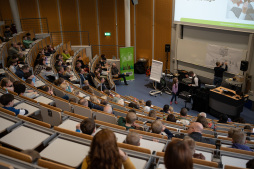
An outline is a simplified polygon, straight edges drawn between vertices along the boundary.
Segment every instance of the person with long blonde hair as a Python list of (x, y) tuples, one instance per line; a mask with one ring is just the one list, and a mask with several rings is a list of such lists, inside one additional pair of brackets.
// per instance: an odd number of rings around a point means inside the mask
[(135, 167), (128, 156), (120, 149), (118, 147), (116, 137), (114, 133), (111, 130), (107, 129), (103, 129), (97, 133), (93, 138), (88, 156), (85, 158), (82, 164), (82, 169), (121, 169), (123, 164), (124, 168), (125, 169), (135, 169)]

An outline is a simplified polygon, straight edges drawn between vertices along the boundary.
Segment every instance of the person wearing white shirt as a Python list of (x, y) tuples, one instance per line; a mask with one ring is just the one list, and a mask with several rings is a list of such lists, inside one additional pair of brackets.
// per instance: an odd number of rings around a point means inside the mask
[(193, 79), (192, 80), (192, 84), (189, 84), (189, 86), (198, 87), (201, 85), (198, 83), (200, 83), (198, 78), (196, 74), (195, 75), (193, 71), (190, 71), (189, 74), (189, 78)]

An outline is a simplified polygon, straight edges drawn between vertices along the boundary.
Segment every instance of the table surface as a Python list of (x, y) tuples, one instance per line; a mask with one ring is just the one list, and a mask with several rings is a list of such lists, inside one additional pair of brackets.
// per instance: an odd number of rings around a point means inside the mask
[(227, 156), (223, 156), (222, 154), (221, 159), (223, 166), (228, 165), (234, 166), (242, 168), (246, 168), (246, 163), (250, 160), (246, 160), (238, 158), (236, 158)]
[(79, 122), (72, 120), (68, 119), (66, 120), (60, 125), (58, 127), (70, 130), (75, 131), (76, 131), (76, 125), (80, 123)]
[(53, 102), (54, 101), (50, 99), (43, 96), (40, 96), (34, 99), (35, 100), (38, 102), (45, 103), (43, 104), (48, 104)]
[(0, 134), (2, 132), (7, 128), (13, 125), (14, 123), (15, 125), (15, 123), (9, 120), (5, 119), (1, 117), (0, 118)]
[(199, 153), (197, 154), (201, 153), (205, 156), (205, 160), (208, 161), (212, 161), (212, 153), (204, 152), (205, 151), (200, 151), (196, 150), (195, 153)]
[(28, 110), (29, 113), (25, 116), (30, 116), (31, 115), (37, 111), (41, 110), (40, 109), (36, 107), (30, 105), (26, 103), (23, 103), (19, 104), (13, 108), (20, 109), (22, 109), (20, 108)]
[(0, 141), (4, 143), (12, 146), (22, 150), (30, 149), (34, 149), (38, 146), (46, 139), (50, 136), (50, 135), (24, 126), (20, 126), (12, 131), (12, 132), (6, 135), (2, 138), (1, 137)]
[(234, 85), (238, 85), (236, 86), (241, 85), (244, 83), (242, 82), (230, 80), (229, 79), (228, 77), (227, 79), (224, 80), (229, 84)]
[(133, 157), (129, 157), (131, 161), (134, 165), (136, 168), (137, 169), (143, 169), (145, 166), (147, 162), (146, 160), (140, 159)]
[(45, 83), (39, 80), (40, 81), (36, 81), (34, 85), (36, 87), (44, 86), (45, 84)]
[(90, 149), (90, 147), (63, 139), (58, 138), (54, 140), (40, 153), (41, 157), (52, 160), (53, 161), (73, 167), (78, 167), (82, 162), (88, 153)]
[[(240, 100), (240, 96), (239, 95), (235, 95), (233, 96), (227, 95), (223, 93), (223, 90), (226, 90), (234, 93), (235, 94), (237, 93), (233, 90), (223, 87), (217, 87), (217, 88), (210, 90), (210, 91), (223, 95), (236, 100)], [(247, 95), (243, 96), (245, 97), (249, 96)]]

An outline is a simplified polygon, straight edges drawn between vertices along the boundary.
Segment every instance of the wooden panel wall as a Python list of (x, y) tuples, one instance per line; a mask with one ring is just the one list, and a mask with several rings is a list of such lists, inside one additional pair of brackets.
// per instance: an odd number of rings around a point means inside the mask
[(140, 58), (145, 58), (149, 59), (150, 64), (151, 63), (152, 57), (152, 17), (153, 7), (152, 0), (139, 0), (139, 4), (136, 7), (136, 42), (137, 60)]
[[(116, 36), (115, 17), (115, 0), (99, 0), (98, 8), (99, 10), (99, 14), (100, 32), (100, 44), (103, 45), (115, 45), (116, 43)], [(116, 47), (114, 46), (110, 47), (103, 47), (101, 48), (101, 52), (102, 54), (106, 54), (111, 53), (111, 56), (107, 56), (108, 58), (112, 58), (113, 55), (116, 56)], [(111, 32), (111, 36), (104, 36), (104, 32)], [(113, 52), (108, 52), (111, 51)]]
[(19, 9), (20, 18), (38, 18), (38, 9), (36, 0), (17, 0), (17, 4)]
[(65, 31), (79, 31), (78, 24), (78, 20), (77, 7), (76, 0), (61, 0), (59, 1), (60, 5), (61, 17), (62, 26), (62, 30)]
[(118, 44), (121, 45), (125, 45), (125, 20), (123, 18), (125, 17), (124, 6), (124, 1), (122, 0), (117, 0), (117, 13), (118, 17), (117, 15), (118, 19), (117, 18), (118, 26)]
[[(161, 61), (165, 64), (162, 65), (164, 66), (163, 70), (166, 69), (166, 61), (165, 44), (170, 44), (171, 40), (171, 33), (172, 13), (172, 1), (164, 0), (157, 1), (155, 0), (155, 29), (154, 34), (155, 38), (154, 43), (154, 59), (157, 60)], [(169, 52), (168, 60), (167, 69), (171, 68), (170, 67), (170, 54)]]
[(12, 19), (12, 15), (10, 5), (9, 0), (0, 0), (0, 19), (3, 20), (8, 20)]
[(47, 18), (48, 22), (49, 31), (51, 32), (60, 31), (59, 18), (58, 11), (57, 0), (39, 0), (40, 9), (41, 17), (44, 18), (44, 17)]

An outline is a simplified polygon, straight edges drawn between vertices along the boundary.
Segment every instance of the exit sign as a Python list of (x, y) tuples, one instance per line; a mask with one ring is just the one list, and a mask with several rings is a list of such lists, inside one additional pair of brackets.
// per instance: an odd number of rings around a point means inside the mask
[(111, 32), (105, 32), (104, 35), (107, 36), (111, 36)]

